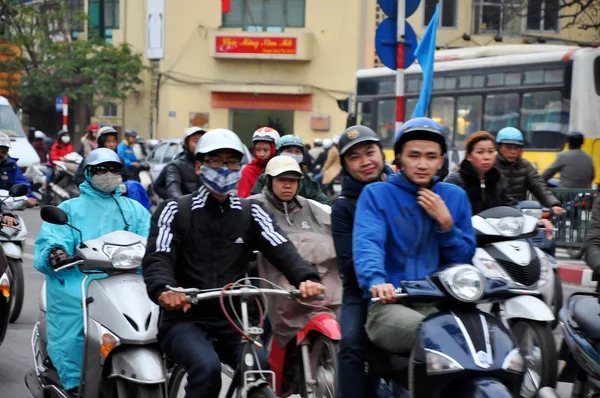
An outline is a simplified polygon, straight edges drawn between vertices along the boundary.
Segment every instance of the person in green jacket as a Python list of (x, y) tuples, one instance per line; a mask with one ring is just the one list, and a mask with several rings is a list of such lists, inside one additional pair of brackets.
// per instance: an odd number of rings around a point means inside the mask
[[(299, 182), (298, 190), (297, 194), (307, 199), (311, 199), (323, 204), (330, 205), (332, 200), (322, 191), (319, 183), (306, 173), (303, 173), (303, 178)], [(299, 164), (302, 162), (304, 155), (304, 145), (302, 139), (295, 135), (286, 135), (281, 137), (277, 144), (277, 154), (282, 155), (289, 156), (295, 159)], [(258, 179), (251, 192), (252, 195), (260, 194), (265, 184), (266, 178), (264, 172)]]

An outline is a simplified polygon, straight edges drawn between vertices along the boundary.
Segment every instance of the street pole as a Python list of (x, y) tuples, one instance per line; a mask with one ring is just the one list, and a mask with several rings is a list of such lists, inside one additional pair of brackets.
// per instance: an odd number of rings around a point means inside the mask
[(397, 56), (396, 79), (396, 133), (397, 133), (404, 121), (404, 64), (405, 42), (405, 9), (406, 5), (404, 0), (398, 0), (397, 17)]
[(68, 131), (68, 97), (66, 96), (64, 96), (63, 113), (63, 123), (62, 128), (64, 131)]

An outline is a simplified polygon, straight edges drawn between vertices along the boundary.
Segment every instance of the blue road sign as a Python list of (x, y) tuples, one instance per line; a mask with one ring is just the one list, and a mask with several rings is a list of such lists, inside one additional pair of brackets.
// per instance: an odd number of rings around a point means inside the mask
[(59, 96), (61, 97), (56, 97), (56, 102), (55, 104), (56, 108), (56, 112), (63, 112), (64, 98), (63, 96)]
[[(397, 18), (398, 6), (398, 0), (378, 0), (379, 5), (382, 11), (390, 18), (394, 20), (398, 19)], [(402, 0), (405, 1), (405, 18), (409, 17), (416, 11), (420, 4), (420, 0)]]
[[(397, 22), (387, 17), (381, 22), (376, 31), (375, 45), (377, 54), (384, 65), (393, 70), (397, 68), (396, 56), (397, 52)], [(406, 21), (405, 26), (405, 43), (404, 68), (408, 68), (413, 63), (415, 59), (414, 53), (417, 47), (417, 37), (412, 27)]]

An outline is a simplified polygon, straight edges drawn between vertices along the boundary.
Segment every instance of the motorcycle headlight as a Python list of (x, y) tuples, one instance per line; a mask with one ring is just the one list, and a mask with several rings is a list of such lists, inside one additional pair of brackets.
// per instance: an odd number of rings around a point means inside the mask
[(499, 232), (504, 236), (514, 237), (521, 235), (523, 225), (523, 221), (522, 217), (504, 217), (499, 219), (487, 219), (488, 223), (490, 224)]
[(547, 255), (543, 255), (545, 256), (540, 257), (540, 276), (538, 282), (536, 286), (539, 288), (545, 285), (549, 282), (550, 274), (552, 271), (551, 265)]
[(481, 271), (480, 271), (472, 265), (464, 264), (451, 267), (444, 271), (440, 275), (440, 280), (450, 294), (460, 301), (470, 302), (479, 300), (483, 295), (485, 287), (485, 278)]
[(434, 374), (445, 373), (463, 370), (464, 368), (456, 361), (449, 356), (440, 352), (428, 349), (425, 349), (426, 363), (426, 374)]
[(138, 244), (127, 246), (105, 245), (103, 249), (104, 252), (110, 259), (114, 268), (119, 269), (133, 269), (141, 267), (143, 257), (145, 252), (145, 248), (143, 244), (139, 243)]
[(512, 279), (502, 267), (496, 261), (492, 259), (482, 258), (477, 258), (478, 263), (482, 265), (485, 269), (484, 273), (485, 273), (487, 277), (496, 279), (500, 279), (504, 280), (508, 282), (512, 282)]
[(541, 209), (522, 209), (522, 213), (529, 216), (537, 218), (537, 219), (541, 219), (543, 215), (543, 210)]

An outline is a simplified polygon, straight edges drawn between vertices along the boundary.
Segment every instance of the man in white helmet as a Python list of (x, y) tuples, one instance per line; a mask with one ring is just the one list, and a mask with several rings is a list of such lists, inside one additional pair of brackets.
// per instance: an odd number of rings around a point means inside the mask
[[(273, 222), (271, 217), (258, 202), (239, 198), (235, 193), (240, 178), (241, 160), (244, 153), (243, 145), (237, 134), (225, 129), (216, 129), (206, 133), (197, 145), (195, 153), (195, 168), (202, 184), (197, 193), (163, 202), (154, 214), (146, 253), (142, 264), (149, 297), (167, 310), (162, 315), (159, 327), (159, 342), (166, 355), (188, 371), (186, 398), (218, 398), (221, 385), (221, 361), (235, 367), (241, 359), (243, 346), (239, 344), (240, 336), (225, 318), (217, 300), (193, 307), (187, 303), (185, 294), (168, 291), (167, 286), (204, 289), (221, 288), (244, 277), (254, 249), (258, 250), (308, 297), (322, 293), (324, 289), (320, 282), (319, 274), (311, 264), (301, 258), (294, 246)], [(258, 350), (261, 361), (265, 367), (264, 351)], [(216, 338), (219, 342), (218, 348), (211, 343)]]
[(33, 207), (37, 202), (37, 198), (31, 191), (29, 181), (25, 178), (17, 164), (18, 158), (10, 157), (8, 153), (11, 146), (10, 138), (4, 133), (0, 133), (0, 190), (9, 190), (14, 184), (23, 184), (28, 187), (27, 202), (27, 207)]
[(165, 187), (168, 198), (175, 198), (198, 191), (198, 179), (195, 172), (194, 159), (194, 155), (197, 144), (206, 131), (198, 127), (191, 127), (186, 130), (182, 144), (184, 151), (166, 166), (165, 177)]

